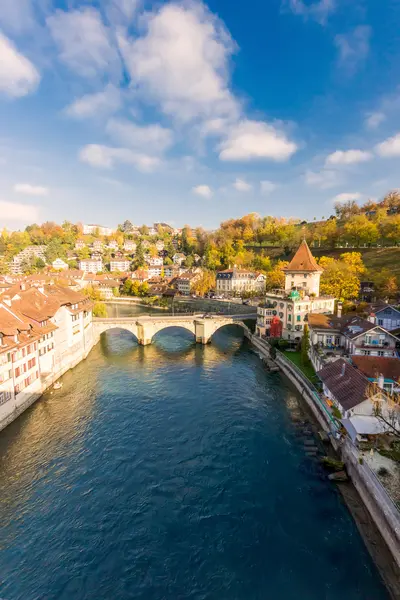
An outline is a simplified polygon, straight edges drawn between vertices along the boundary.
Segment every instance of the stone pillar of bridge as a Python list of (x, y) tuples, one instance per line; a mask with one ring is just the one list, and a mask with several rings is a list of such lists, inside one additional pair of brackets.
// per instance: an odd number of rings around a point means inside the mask
[(214, 325), (212, 319), (203, 319), (201, 320), (194, 320), (195, 329), (196, 343), (207, 344), (211, 341), (211, 337), (214, 332)]
[(152, 336), (151, 332), (148, 329), (148, 325), (149, 324), (137, 322), (137, 335), (139, 344), (144, 346), (149, 345), (151, 344)]

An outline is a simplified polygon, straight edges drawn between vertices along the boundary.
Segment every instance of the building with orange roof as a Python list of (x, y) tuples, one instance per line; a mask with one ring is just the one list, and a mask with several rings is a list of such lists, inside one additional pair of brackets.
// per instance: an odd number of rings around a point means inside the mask
[[(309, 314), (333, 314), (335, 305), (335, 297), (320, 295), (320, 279), (323, 269), (318, 265), (309, 248), (305, 239), (287, 266), (283, 268), (285, 279), (284, 288), (270, 291), (265, 296), (265, 301), (263, 305), (258, 307), (257, 330), (258, 335), (269, 337), (273, 319), (276, 326), (276, 317), (281, 321), (282, 337), (290, 341), (299, 341), (302, 337)], [(274, 326), (274, 330), (280, 329)]]
[(67, 370), (73, 367), (86, 357), (93, 346), (92, 317), (92, 302), (85, 296), (67, 287), (63, 287), (54, 283), (38, 287), (30, 285), (26, 282), (18, 282), (0, 296), (0, 430), (13, 420), (34, 401)]

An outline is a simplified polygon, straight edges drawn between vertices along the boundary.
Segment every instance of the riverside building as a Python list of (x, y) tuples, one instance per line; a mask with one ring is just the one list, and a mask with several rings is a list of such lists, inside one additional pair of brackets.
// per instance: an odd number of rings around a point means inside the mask
[(0, 296), (0, 430), (11, 422), (38, 398), (65, 372), (76, 365), (87, 356), (93, 346), (92, 317), (92, 303), (88, 298), (73, 290), (55, 285), (50, 285), (38, 288), (20, 284), (12, 287)]
[(304, 240), (291, 261), (284, 269), (285, 281), (284, 289), (273, 290), (265, 294), (265, 301), (257, 310), (258, 315), (256, 328), (258, 336), (268, 336), (272, 335), (289, 340), (297, 340), (301, 338), (310, 313), (332, 314), (334, 310), (335, 300), (332, 296), (321, 296), (320, 291), (320, 278), (323, 270), (316, 262), (305, 240)]

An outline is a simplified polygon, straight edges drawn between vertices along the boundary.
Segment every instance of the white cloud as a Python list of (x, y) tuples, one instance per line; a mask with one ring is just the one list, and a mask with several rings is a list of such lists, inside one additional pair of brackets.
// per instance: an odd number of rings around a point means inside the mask
[(381, 123), (385, 121), (386, 119), (386, 115), (382, 112), (376, 111), (378, 112), (374, 112), (367, 114), (365, 124), (368, 129), (377, 129)]
[(160, 125), (156, 124), (140, 126), (126, 119), (111, 119), (107, 125), (106, 132), (123, 145), (139, 150), (144, 149), (148, 152), (158, 154), (162, 153), (173, 144), (173, 132), (169, 129), (165, 128)]
[(2, 216), (2, 222), (24, 222), (31, 223), (39, 221), (39, 207), (31, 205), (24, 204), (5, 201), (0, 201), (0, 213)]
[(353, 200), (355, 201), (361, 198), (362, 198), (362, 194), (358, 192), (345, 192), (347, 193), (343, 193), (339, 194), (332, 198), (332, 202), (334, 203), (339, 202), (341, 203)]
[(335, 171), (324, 169), (319, 172), (316, 172), (309, 170), (306, 172), (304, 178), (307, 185), (313, 186), (317, 187), (321, 189), (327, 189), (332, 188), (338, 185), (341, 181), (341, 176)]
[(40, 80), (40, 74), (36, 68), (26, 57), (19, 53), (11, 41), (0, 33), (0, 92), (10, 97), (21, 97), (26, 95), (35, 91), (39, 84)]
[(15, 184), (13, 188), (14, 192), (28, 195), (37, 196), (47, 196), (49, 191), (47, 187), (34, 185), (27, 183), (18, 183), (20, 184)]
[(1, 0), (0, 5), (0, 23), (4, 29), (19, 34), (30, 29), (34, 26), (35, 21), (34, 19), (33, 8), (31, 0)]
[(265, 180), (260, 182), (260, 188), (262, 193), (267, 195), (271, 193), (277, 189), (278, 185), (268, 180)]
[(220, 153), (219, 158), (224, 161), (246, 161), (254, 159), (269, 159), (277, 161), (286, 161), (297, 149), (296, 144), (288, 139), (284, 133), (272, 125), (259, 121), (254, 121), (246, 119), (234, 125), (232, 125), (224, 141), (219, 145)]
[(163, 6), (156, 12), (150, 13), (145, 20), (146, 34), (134, 40), (119, 35), (120, 47), (132, 80), (145, 97), (160, 105), (163, 112), (183, 121), (188, 121), (198, 117), (237, 115), (239, 106), (228, 87), (228, 61), (235, 48), (233, 41), (221, 22), (203, 4), (195, 3), (184, 5), (170, 3)]
[(237, 178), (233, 185), (236, 190), (242, 192), (247, 192), (251, 190), (252, 190), (252, 185), (243, 179)]
[(102, 115), (113, 113), (120, 108), (122, 103), (120, 90), (110, 83), (103, 91), (82, 96), (66, 107), (65, 112), (68, 116), (78, 119), (84, 119), (88, 117), (95, 117)]
[(196, 194), (205, 198), (211, 198), (212, 196), (212, 192), (211, 188), (207, 185), (199, 185), (192, 188), (192, 192)]
[(365, 162), (371, 160), (373, 156), (371, 152), (364, 151), (360, 150), (353, 149), (345, 151), (338, 150), (329, 155), (326, 159), (325, 164), (328, 165), (347, 165), (360, 163)]
[(321, 24), (325, 24), (328, 18), (336, 9), (336, 0), (316, 0), (312, 3), (306, 2), (303, 0), (286, 0), (286, 4), (294, 14), (302, 16), (307, 19), (308, 18), (314, 19)]
[(400, 132), (394, 136), (377, 145), (375, 148), (376, 152), (382, 157), (388, 158), (400, 156)]
[(153, 172), (161, 163), (159, 158), (151, 156), (125, 148), (118, 148), (101, 145), (91, 144), (81, 149), (79, 156), (80, 160), (94, 167), (111, 169), (115, 164), (120, 163), (132, 165), (141, 172)]
[(60, 51), (59, 58), (73, 71), (84, 77), (94, 77), (100, 74), (120, 74), (120, 63), (118, 54), (111, 42), (110, 33), (104, 24), (98, 11), (89, 7), (68, 12), (58, 10), (46, 20), (51, 33)]
[(356, 27), (352, 32), (345, 34), (340, 34), (335, 36), (335, 44), (338, 50), (339, 55), (338, 57), (339, 65), (346, 69), (349, 74), (353, 74), (357, 69), (366, 59), (369, 53), (370, 44), (371, 28), (365, 25)]

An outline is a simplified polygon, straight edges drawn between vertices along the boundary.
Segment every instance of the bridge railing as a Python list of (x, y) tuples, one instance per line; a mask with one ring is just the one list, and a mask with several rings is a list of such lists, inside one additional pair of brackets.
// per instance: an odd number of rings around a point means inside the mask
[(132, 316), (127, 315), (123, 317), (120, 316), (116, 317), (94, 317), (92, 322), (120, 322), (120, 323), (129, 321), (154, 320), (183, 320), (186, 318), (194, 318), (201, 319), (206, 318), (227, 319), (231, 319), (234, 321), (241, 321), (245, 319), (255, 320), (257, 316), (255, 313), (235, 314), (207, 313), (199, 313), (194, 313), (164, 314), (160, 315), (150, 314), (141, 314), (136, 316), (132, 315)]

